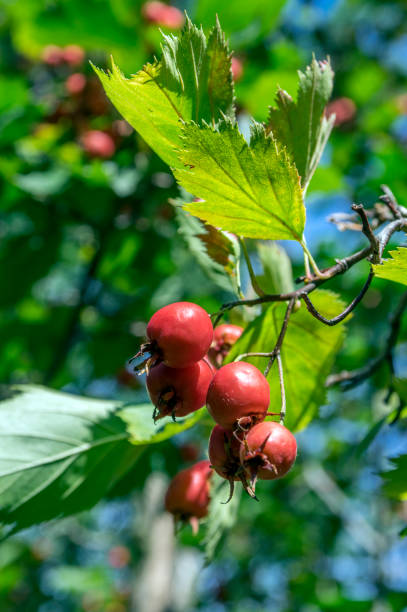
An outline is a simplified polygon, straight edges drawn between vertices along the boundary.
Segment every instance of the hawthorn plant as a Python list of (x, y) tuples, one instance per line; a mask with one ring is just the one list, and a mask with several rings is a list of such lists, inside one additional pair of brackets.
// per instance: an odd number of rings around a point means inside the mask
[[(179, 36), (163, 35), (162, 58), (144, 66), (133, 76), (127, 79), (113, 61), (109, 73), (94, 67), (112, 104), (172, 171), (180, 187), (180, 197), (174, 204), (178, 228), (198, 262), (217, 285), (236, 296), (209, 316), (199, 307), (185, 303), (169, 305), (154, 315), (147, 329), (148, 338), (133, 362), (134, 369), (147, 368), (147, 386), (153, 404), (129, 405), (75, 396), (42, 387), (19, 385), (1, 389), (0, 520), (5, 536), (32, 525), (85, 510), (102, 498), (138, 460), (146, 446), (166, 439), (209, 417), (204, 404), (216, 423), (210, 438), (209, 460), (176, 477), (167, 495), (166, 508), (177, 516), (193, 522), (207, 515), (205, 540), (210, 554), (224, 529), (232, 523), (238, 507), (239, 494), (226, 506), (223, 483), (240, 481), (253, 498), (256, 480), (283, 477), (295, 462), (297, 447), (293, 433), (307, 426), (326, 399), (326, 388), (333, 385), (354, 386), (371, 375), (381, 366), (391, 368), (391, 392), (399, 395), (399, 408), (393, 418), (399, 418), (405, 403), (405, 384), (393, 377), (392, 357), (407, 299), (407, 291), (393, 310), (387, 342), (372, 360), (355, 371), (331, 372), (347, 330), (343, 322), (359, 304), (376, 276), (407, 285), (407, 249), (401, 246), (387, 255), (386, 248), (394, 233), (407, 231), (407, 209), (400, 205), (387, 185), (373, 209), (355, 203), (347, 217), (334, 217), (332, 221), (361, 231), (362, 248), (320, 270), (305, 237), (306, 193), (336, 119), (325, 110), (332, 91), (334, 74), (328, 60), (313, 60), (299, 76), (296, 100), (278, 88), (265, 125), (252, 120), (249, 137), (241, 132), (236, 111), (231, 56), (218, 20), (208, 36), (188, 20)], [(329, 281), (363, 261), (368, 268), (364, 285), (348, 306), (329, 287)], [(304, 252), (304, 274), (293, 282), (289, 257), (274, 241), (295, 240)], [(252, 285), (247, 296), (242, 293), (240, 266), (246, 265)], [(227, 323), (228, 312), (240, 310), (243, 327)], [(263, 276), (255, 276), (252, 255), (262, 262)]]

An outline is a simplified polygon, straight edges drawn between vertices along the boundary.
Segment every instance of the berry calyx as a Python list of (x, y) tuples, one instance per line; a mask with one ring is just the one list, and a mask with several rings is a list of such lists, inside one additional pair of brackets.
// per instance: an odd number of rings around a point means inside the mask
[(208, 389), (207, 406), (209, 412), (215, 421), (225, 429), (230, 431), (237, 428), (243, 429), (265, 420), (270, 399), (270, 390), (267, 380), (256, 367), (248, 363), (240, 361), (228, 364), (220, 368), (216, 373)]
[(243, 327), (225, 323), (218, 326), (214, 329), (213, 341), (207, 355), (211, 361), (216, 367), (220, 367), (225, 358), (233, 345), (236, 342), (243, 332)]
[(210, 480), (212, 473), (209, 461), (205, 460), (197, 463), (190, 467), (179, 472), (172, 480), (168, 488), (165, 498), (165, 507), (167, 511), (174, 515), (175, 521), (189, 522), (195, 534), (197, 532), (199, 519), (207, 516), (210, 499)]
[(150, 320), (147, 326), (147, 332), (148, 342), (141, 346), (140, 351), (133, 359), (146, 355), (146, 360), (134, 369), (141, 371), (144, 366), (148, 367), (155, 363), (162, 362), (170, 368), (186, 368), (199, 361), (206, 355), (213, 339), (213, 327), (209, 316), (204, 309), (195, 304), (187, 302), (177, 302), (164, 307), (157, 311)]
[(213, 376), (212, 369), (204, 359), (186, 368), (170, 368), (163, 363), (158, 364), (149, 369), (146, 379), (148, 392), (155, 407), (153, 415), (154, 422), (166, 416), (172, 416), (173, 420), (177, 417), (183, 417), (197, 410), (205, 405), (207, 391)]
[(256, 481), (258, 478), (264, 480), (273, 480), (283, 477), (291, 468), (295, 461), (297, 453), (297, 446), (295, 438), (291, 432), (282, 424), (275, 422), (267, 421), (255, 425), (245, 436), (245, 440), (240, 449), (240, 460), (242, 465), (245, 470), (253, 492), (254, 494)]

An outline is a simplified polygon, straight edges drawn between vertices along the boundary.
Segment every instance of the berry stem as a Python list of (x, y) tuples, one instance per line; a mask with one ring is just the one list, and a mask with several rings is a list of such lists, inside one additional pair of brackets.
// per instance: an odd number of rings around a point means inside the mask
[(280, 384), (281, 401), (280, 424), (284, 425), (284, 421), (286, 413), (286, 400), (284, 380), (283, 367), (282, 362), (281, 355), (280, 353), (276, 356), (278, 368)]
[(250, 258), (244, 238), (239, 237), (239, 241), (241, 246), (246, 263), (253, 288), (256, 294), (260, 297), (264, 296), (265, 292), (261, 288), (258, 283), (256, 276), (254, 272)]

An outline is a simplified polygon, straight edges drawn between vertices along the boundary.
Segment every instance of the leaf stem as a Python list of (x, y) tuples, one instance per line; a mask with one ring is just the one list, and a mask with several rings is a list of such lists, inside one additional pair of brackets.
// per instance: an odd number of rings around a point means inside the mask
[(246, 263), (253, 288), (256, 294), (260, 297), (266, 295), (259, 285), (251, 263), (250, 257), (243, 237), (239, 237), (239, 239)]
[(280, 385), (281, 399), (280, 423), (280, 424), (284, 424), (284, 421), (286, 413), (286, 400), (284, 380), (283, 367), (282, 362), (281, 355), (279, 352), (276, 358), (278, 367)]

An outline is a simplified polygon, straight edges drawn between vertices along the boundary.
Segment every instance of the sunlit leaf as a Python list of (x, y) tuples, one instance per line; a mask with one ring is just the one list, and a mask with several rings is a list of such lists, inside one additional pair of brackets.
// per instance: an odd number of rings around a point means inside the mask
[(407, 285), (407, 248), (397, 248), (396, 250), (390, 252), (391, 258), (384, 260), (382, 264), (374, 265), (374, 270), (377, 277), (389, 280), (406, 285)]
[(294, 101), (288, 93), (281, 89), (277, 93), (276, 102), (277, 108), (271, 106), (268, 127), (279, 142), (286, 146), (300, 174), (302, 187), (306, 188), (309, 183), (318, 163), (333, 126), (335, 119), (333, 115), (327, 119), (323, 113), (332, 91), (334, 74), (328, 61), (320, 62), (313, 58), (311, 65), (306, 68), (305, 73), (299, 72), (299, 81), (297, 101)]
[(192, 122), (186, 125), (184, 129), (183, 150), (179, 152), (180, 159), (186, 168), (176, 170), (175, 175), (180, 184), (188, 191), (204, 201), (195, 201), (185, 205), (186, 210), (214, 226), (245, 237), (269, 239), (288, 239), (301, 241), (305, 222), (305, 211), (297, 171), (290, 162), (284, 150), (280, 150), (273, 138), (266, 136), (264, 127), (259, 124), (253, 124), (250, 146), (247, 144), (237, 126), (227, 120), (219, 123), (219, 129), (215, 130), (208, 126), (200, 127)]
[(224, 115), (234, 120), (234, 93), (231, 72), (230, 55), (218, 21), (207, 39), (202, 29), (198, 29), (188, 18), (181, 36), (163, 35), (162, 59), (151, 64), (147, 64), (135, 75), (127, 80), (112, 60), (112, 70), (107, 73), (99, 69), (95, 68), (108, 96), (117, 109), (162, 159), (172, 167), (180, 166), (180, 162), (173, 147), (180, 146), (181, 125), (185, 121), (193, 120), (197, 122), (204, 120), (213, 125)]
[[(326, 400), (325, 380), (330, 372), (336, 355), (341, 345), (344, 334), (344, 326), (327, 327), (310, 315), (303, 304), (300, 309), (292, 314), (288, 327), (281, 354), (283, 366), (287, 405), (286, 425), (293, 430), (303, 429), (317, 413), (319, 408)], [(268, 352), (274, 348), (282, 326), (287, 304), (279, 303), (269, 307), (249, 325), (228, 356), (227, 361), (232, 361), (240, 354), (248, 352)], [(317, 290), (313, 295), (313, 304), (325, 316), (329, 318), (336, 315), (343, 310), (344, 305), (336, 295), (328, 291)], [(279, 378), (275, 363), (268, 376), (271, 389), (270, 411), (279, 412), (281, 404)], [(262, 370), (266, 368), (267, 358), (251, 357), (246, 359)]]

